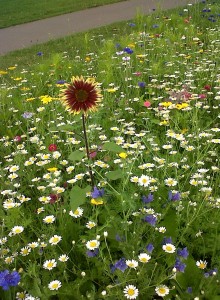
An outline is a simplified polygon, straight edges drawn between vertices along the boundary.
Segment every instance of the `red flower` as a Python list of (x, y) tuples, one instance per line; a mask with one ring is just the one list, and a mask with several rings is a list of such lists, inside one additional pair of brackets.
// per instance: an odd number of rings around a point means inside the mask
[(211, 86), (209, 85), (205, 85), (204, 88), (205, 90), (210, 91), (211, 90)]
[(57, 145), (55, 144), (50, 144), (48, 148), (48, 150), (52, 152), (57, 150)]
[(72, 81), (71, 83), (66, 85), (66, 89), (62, 90), (61, 99), (62, 102), (68, 112), (76, 114), (80, 113), (81, 111), (85, 113), (86, 112), (90, 110), (92, 111), (96, 110), (97, 106), (97, 105), (101, 100), (102, 97), (101, 92), (98, 86), (98, 84), (94, 79), (90, 78), (89, 78), (85, 80), (82, 76), (80, 77), (76, 76), (78, 77), (72, 77)]

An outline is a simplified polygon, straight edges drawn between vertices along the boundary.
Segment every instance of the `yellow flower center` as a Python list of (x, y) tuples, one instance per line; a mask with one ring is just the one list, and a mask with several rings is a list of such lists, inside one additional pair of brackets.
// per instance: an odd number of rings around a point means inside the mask
[(166, 289), (162, 287), (160, 288), (158, 289), (160, 290), (158, 290), (160, 294), (165, 294), (166, 293)]
[(53, 290), (54, 289), (58, 288), (58, 284), (56, 283), (55, 282), (52, 286)]
[(91, 242), (90, 243), (90, 247), (96, 247), (96, 245), (97, 245), (95, 241)]
[(128, 289), (127, 293), (129, 296), (133, 296), (135, 293), (133, 289)]
[(53, 263), (51, 262), (49, 262), (47, 266), (49, 267), (47, 268), (49, 268), (53, 267)]
[(166, 250), (168, 251), (172, 251), (172, 247), (170, 246), (166, 246)]
[(77, 101), (82, 102), (86, 101), (88, 96), (88, 93), (84, 90), (77, 90), (75, 93), (76, 99)]

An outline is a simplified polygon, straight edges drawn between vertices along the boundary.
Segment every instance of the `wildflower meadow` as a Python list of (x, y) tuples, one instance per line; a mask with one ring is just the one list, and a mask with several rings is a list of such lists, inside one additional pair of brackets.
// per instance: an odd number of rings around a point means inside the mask
[(220, 231), (219, 223), (220, 195), (219, 191), (220, 97), (219, 53), (220, 47), (220, 9), (218, 1), (207, 0), (170, 11), (156, 10), (148, 16), (137, 15), (133, 21), (124, 23), (128, 34), (120, 34), (116, 29), (110, 37), (85, 35), (85, 48), (68, 50), (49, 55), (40, 50), (25, 66), (16, 61), (0, 70), (1, 119), (0, 136), (1, 147), (0, 192), (0, 300), (24, 299), (61, 300), (73, 300), (88, 299), (94, 300), (153, 299), (196, 299), (220, 300), (219, 266), (220, 262)]

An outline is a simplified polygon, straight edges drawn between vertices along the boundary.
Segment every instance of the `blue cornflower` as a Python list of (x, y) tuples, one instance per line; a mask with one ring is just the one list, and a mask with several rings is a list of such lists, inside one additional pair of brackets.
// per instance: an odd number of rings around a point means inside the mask
[(17, 286), (20, 280), (20, 274), (18, 272), (14, 271), (11, 273), (7, 270), (0, 272), (0, 286), (4, 289), (2, 290), (7, 290), (11, 287), (9, 286)]
[(176, 258), (176, 261), (174, 267), (178, 270), (176, 271), (183, 272), (184, 272), (186, 267), (186, 263), (185, 265), (179, 258)]
[(94, 187), (94, 189), (92, 193), (91, 194), (92, 198), (96, 199), (97, 198), (103, 197), (104, 193), (104, 189), (103, 188), (101, 189), (96, 188), (98, 187)]
[(186, 292), (191, 294), (193, 290), (192, 291), (192, 287), (188, 287), (186, 291)]
[(120, 242), (123, 241), (121, 242), (125, 241), (125, 237), (124, 236), (122, 237), (118, 234), (117, 233), (115, 237), (116, 241)]
[(153, 28), (158, 28), (160, 26), (157, 24), (152, 25)]
[(168, 244), (173, 244), (172, 239), (171, 237), (165, 237), (162, 242), (163, 245)]
[(113, 272), (117, 269), (121, 270), (123, 272), (129, 267), (127, 266), (125, 258), (121, 258), (121, 259), (117, 261), (114, 265), (111, 265), (111, 271)]
[(126, 47), (122, 50), (128, 54), (132, 54), (133, 52), (133, 50), (128, 47)]
[(86, 251), (86, 255), (89, 257), (96, 257), (99, 253), (99, 249), (93, 249), (95, 250), (90, 250)]
[(151, 214), (152, 215), (149, 215), (145, 216), (143, 220), (153, 226), (155, 226), (157, 219), (157, 217)]
[(149, 243), (146, 247), (146, 249), (149, 253), (153, 253), (152, 252), (154, 248), (153, 244)]
[(169, 191), (168, 196), (169, 200), (173, 201), (177, 201), (180, 200), (181, 196), (179, 192), (174, 193), (171, 191)]
[(142, 198), (141, 198), (143, 203), (149, 203), (153, 201), (153, 195), (154, 194), (150, 193), (146, 196), (142, 196)]
[(145, 88), (146, 84), (145, 82), (138, 82), (138, 86), (141, 88)]
[(131, 23), (127, 24), (131, 27), (135, 27), (137, 25), (133, 23)]
[(61, 85), (65, 83), (65, 80), (59, 80), (55, 83), (58, 84), (60, 84)]
[(185, 259), (188, 257), (189, 253), (187, 249), (187, 247), (186, 247), (182, 249), (178, 249), (177, 251), (177, 255), (183, 257)]
[(43, 54), (43, 52), (39, 52), (38, 51), (37, 56), (42, 56)]

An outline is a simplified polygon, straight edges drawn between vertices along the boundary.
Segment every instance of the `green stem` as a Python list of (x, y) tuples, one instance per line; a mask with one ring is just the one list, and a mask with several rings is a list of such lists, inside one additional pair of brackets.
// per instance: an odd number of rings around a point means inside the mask
[[(88, 141), (87, 136), (85, 122), (85, 116), (83, 112), (82, 114), (83, 130), (85, 142), (86, 152), (88, 160), (88, 161), (90, 160), (89, 151)], [(95, 186), (94, 181), (94, 180), (93, 176), (92, 171), (90, 164), (88, 167), (91, 180), (92, 187), (94, 187)]]

